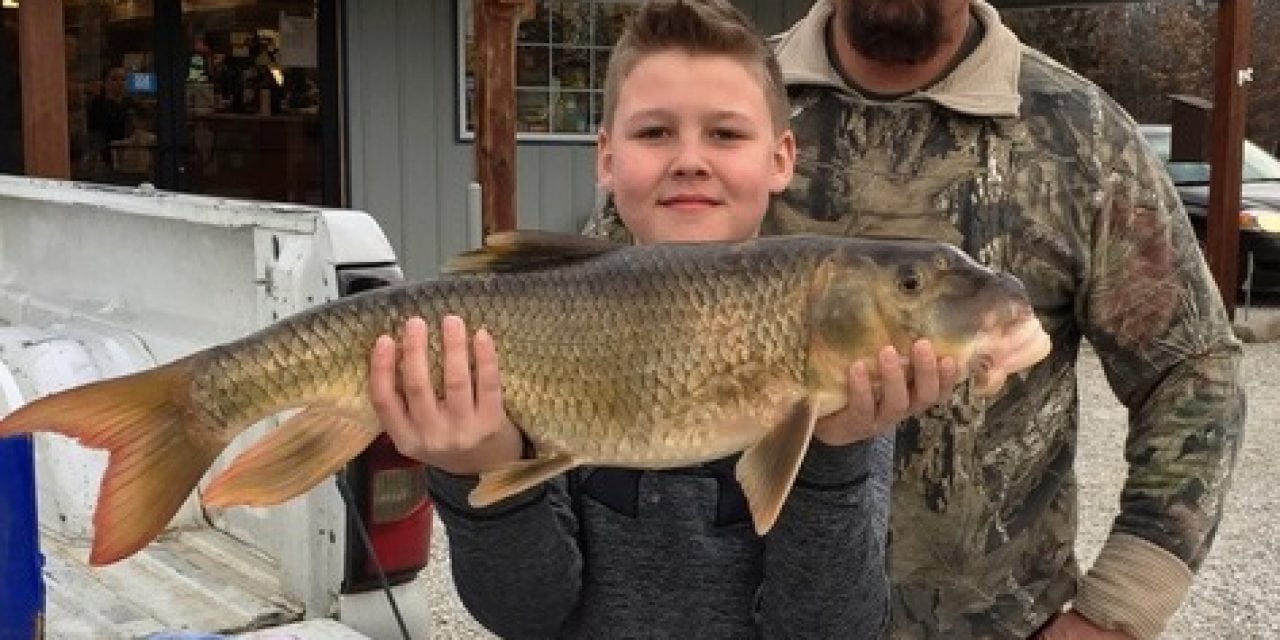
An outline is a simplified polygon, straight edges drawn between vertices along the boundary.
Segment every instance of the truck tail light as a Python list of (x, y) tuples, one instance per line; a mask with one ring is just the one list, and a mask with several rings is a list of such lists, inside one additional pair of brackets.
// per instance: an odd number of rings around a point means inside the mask
[(421, 464), (409, 467), (389, 468), (373, 472), (370, 491), (371, 511), (371, 525), (381, 525), (391, 523), (407, 517), (424, 505), (426, 476), (425, 469)]
[(391, 585), (410, 581), (427, 565), (432, 524), (432, 507), (426, 489), (426, 469), (421, 463), (400, 455), (386, 435), (380, 435), (367, 450), (349, 464), (346, 477), (355, 498), (356, 507), (372, 548), (372, 554), (366, 546), (355, 519), (349, 519), (347, 541), (347, 559), (343, 591), (350, 593), (380, 588), (379, 568)]
[[(364, 452), (351, 461), (343, 472), (343, 477), (351, 490), (348, 523), (343, 593), (355, 593), (381, 588), (380, 572), (391, 585), (411, 581), (428, 562), (433, 510), (426, 489), (426, 467), (415, 460), (400, 455), (385, 433), (376, 438)], [(344, 296), (392, 284), (401, 280), (399, 268), (394, 265), (362, 265), (337, 268), (339, 294)]]

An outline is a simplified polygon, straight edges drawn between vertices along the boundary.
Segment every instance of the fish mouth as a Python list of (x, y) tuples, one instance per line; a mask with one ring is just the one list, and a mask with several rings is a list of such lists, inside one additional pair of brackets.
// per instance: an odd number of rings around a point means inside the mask
[(993, 395), (1002, 388), (1008, 375), (1024, 370), (1039, 362), (1047, 356), (1052, 346), (1051, 340), (1039, 321), (1029, 307), (1021, 307), (1012, 313), (1012, 320), (1004, 323), (996, 330), (988, 332), (970, 360), (968, 367), (974, 381), (974, 390), (981, 395)]

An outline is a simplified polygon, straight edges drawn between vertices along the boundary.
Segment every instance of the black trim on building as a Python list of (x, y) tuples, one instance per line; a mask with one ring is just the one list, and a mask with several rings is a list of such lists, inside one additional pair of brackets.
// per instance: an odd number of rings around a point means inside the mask
[(185, 85), (186, 67), (185, 44), (183, 40), (181, 0), (155, 0), (152, 27), (156, 79), (157, 101), (160, 106), (156, 120), (156, 139), (155, 178), (157, 187), (184, 191), (189, 190), (183, 175), (183, 156), (182, 149), (185, 127)]
[(346, 125), (346, 81), (347, 77), (346, 58), (347, 43), (345, 2), (341, 0), (318, 0), (317, 32), (318, 62), (321, 71), (320, 94), (322, 170), (322, 201), (326, 206), (345, 207), (350, 206), (350, 185), (349, 164), (346, 160), (348, 146)]

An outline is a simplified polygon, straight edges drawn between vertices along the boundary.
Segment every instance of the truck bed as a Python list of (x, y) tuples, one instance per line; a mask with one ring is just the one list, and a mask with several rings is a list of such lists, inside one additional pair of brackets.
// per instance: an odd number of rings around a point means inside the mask
[(63, 539), (48, 531), (41, 531), (41, 546), (45, 557), (46, 609), (46, 637), (52, 640), (133, 639), (159, 632), (183, 630), (228, 634), (288, 623), (302, 618), (303, 606), (281, 599), (277, 569), (270, 559), (213, 528), (170, 533), (127, 560), (107, 567), (92, 568), (87, 565), (88, 543)]
[[(372, 216), (358, 211), (240, 200), (0, 175), (0, 416), (36, 398), (76, 385), (136, 372), (248, 334), (289, 315), (343, 295), (340, 275), (345, 267), (397, 276), (394, 250)], [(85, 563), (107, 454), (45, 432), (32, 439), (46, 597), (46, 637), (61, 639), (172, 637), (183, 631), (233, 636), (289, 628), (288, 638), (400, 637), (382, 591), (341, 593), (348, 562), (348, 509), (333, 483), (325, 483), (288, 503), (265, 509), (233, 509), (205, 512), (193, 494), (171, 519), (164, 537), (111, 567), (91, 569)], [(425, 638), (432, 626), (426, 601), (414, 595), (415, 581), (391, 589), (402, 593), (406, 623)], [(209, 472), (214, 475), (275, 424), (267, 419), (231, 444)], [(15, 523), (31, 523), (30, 506), (23, 500)], [(7, 522), (5, 495), (0, 490), (0, 523)]]

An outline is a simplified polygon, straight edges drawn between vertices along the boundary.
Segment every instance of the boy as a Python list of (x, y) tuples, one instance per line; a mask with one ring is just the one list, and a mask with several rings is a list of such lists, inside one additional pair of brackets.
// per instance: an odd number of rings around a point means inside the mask
[[(863, 638), (877, 637), (884, 625), (887, 604), (884, 553), (891, 443), (861, 422), (832, 416), (822, 421), (775, 528), (764, 539), (755, 534), (729, 459), (677, 470), (576, 469), (561, 478), (487, 508), (470, 508), (466, 499), (479, 471), (518, 459), (525, 453), (520, 432), (504, 414), (493, 339), (481, 328), (474, 337), (474, 389), (465, 326), (453, 316), (441, 322), (443, 399), (437, 400), (426, 364), (424, 324), (412, 319), (405, 327), (399, 371), (403, 392), (396, 391), (396, 345), (387, 337), (380, 339), (371, 358), (371, 395), (385, 429), (402, 452), (431, 465), (431, 489), (449, 533), (454, 576), (462, 601), (482, 624), (503, 637), (665, 637), (738, 638), (787, 636)], [(756, 235), (771, 195), (788, 186), (795, 160), (794, 138), (787, 128), (788, 109), (777, 64), (748, 20), (724, 0), (685, 1), (660, 0), (643, 7), (616, 46), (606, 80), (604, 123), (598, 139), (598, 176), (637, 242), (743, 241)], [(930, 405), (954, 385), (955, 366), (932, 371), (916, 399)], [(925, 347), (923, 367), (942, 367)]]

